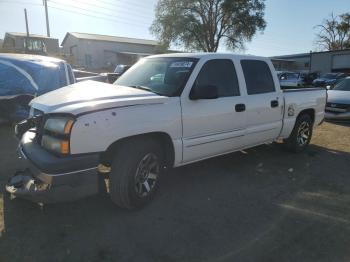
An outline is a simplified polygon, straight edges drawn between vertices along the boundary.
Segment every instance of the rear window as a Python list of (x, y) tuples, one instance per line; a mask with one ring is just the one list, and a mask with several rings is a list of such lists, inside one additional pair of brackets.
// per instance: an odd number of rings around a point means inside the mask
[(255, 60), (241, 60), (241, 64), (245, 79), (246, 83), (247, 91), (248, 95), (267, 93), (275, 92), (275, 87), (272, 75), (269, 67), (267, 63), (263, 61)]

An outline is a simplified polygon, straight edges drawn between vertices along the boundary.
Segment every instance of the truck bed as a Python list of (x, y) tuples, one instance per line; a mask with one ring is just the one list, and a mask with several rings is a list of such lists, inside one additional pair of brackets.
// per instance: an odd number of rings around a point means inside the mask
[[(322, 88), (297, 88), (293, 89), (283, 90), (285, 107), (284, 108), (284, 115), (283, 128), (281, 133), (281, 137), (285, 138), (289, 137), (292, 131), (297, 117), (302, 111), (307, 110), (314, 110), (314, 125), (317, 126), (323, 121), (326, 101), (326, 89)], [(299, 93), (303, 93), (302, 95)]]
[(282, 91), (286, 93), (289, 92), (295, 92), (310, 91), (325, 90), (325, 88), (313, 87), (296, 88), (282, 88), (281, 86)]

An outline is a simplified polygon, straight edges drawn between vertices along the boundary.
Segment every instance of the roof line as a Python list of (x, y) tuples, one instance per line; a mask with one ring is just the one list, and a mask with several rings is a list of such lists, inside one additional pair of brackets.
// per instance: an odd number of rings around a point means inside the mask
[(90, 33), (72, 32), (67, 32), (61, 44), (62, 47), (69, 35), (71, 35), (79, 39), (89, 39), (92, 41), (99, 41), (114, 42), (118, 42), (117, 40), (113, 41), (114, 40), (102, 39), (91, 39), (87, 37), (80, 37), (73, 34), (76, 34), (87, 35), (105, 37), (109, 37), (114, 38), (112, 37), (123, 39), (132, 39), (136, 40), (154, 42), (152, 43), (140, 43), (138, 44), (145, 45), (154, 45), (154, 46), (158, 45), (158, 42), (155, 40), (146, 39), (138, 38), (127, 37), (119, 36), (107, 35)]

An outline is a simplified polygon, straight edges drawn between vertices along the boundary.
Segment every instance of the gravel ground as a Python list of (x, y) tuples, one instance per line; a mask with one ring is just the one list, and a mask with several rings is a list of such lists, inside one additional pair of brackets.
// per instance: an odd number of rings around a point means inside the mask
[(169, 171), (161, 182), (160, 192), (154, 201), (142, 210), (129, 212), (115, 207), (106, 196), (95, 196), (71, 203), (40, 206), (20, 199), (10, 200), (3, 189), (6, 182), (16, 169), (16, 142), (10, 129), (5, 127), (0, 128), (0, 261), (196, 261), (318, 261), (350, 261), (350, 125), (327, 123), (316, 129), (310, 148), (303, 154), (292, 154), (284, 151), (277, 145), (267, 145), (209, 160)]

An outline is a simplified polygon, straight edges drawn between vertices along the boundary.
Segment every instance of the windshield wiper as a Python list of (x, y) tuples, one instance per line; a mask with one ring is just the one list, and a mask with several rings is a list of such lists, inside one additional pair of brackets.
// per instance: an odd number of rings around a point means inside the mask
[(130, 85), (132, 86), (128, 86), (130, 87), (138, 89), (148, 91), (159, 95), (163, 95), (162, 94), (158, 93), (157, 92), (153, 90), (148, 87), (139, 85)]

